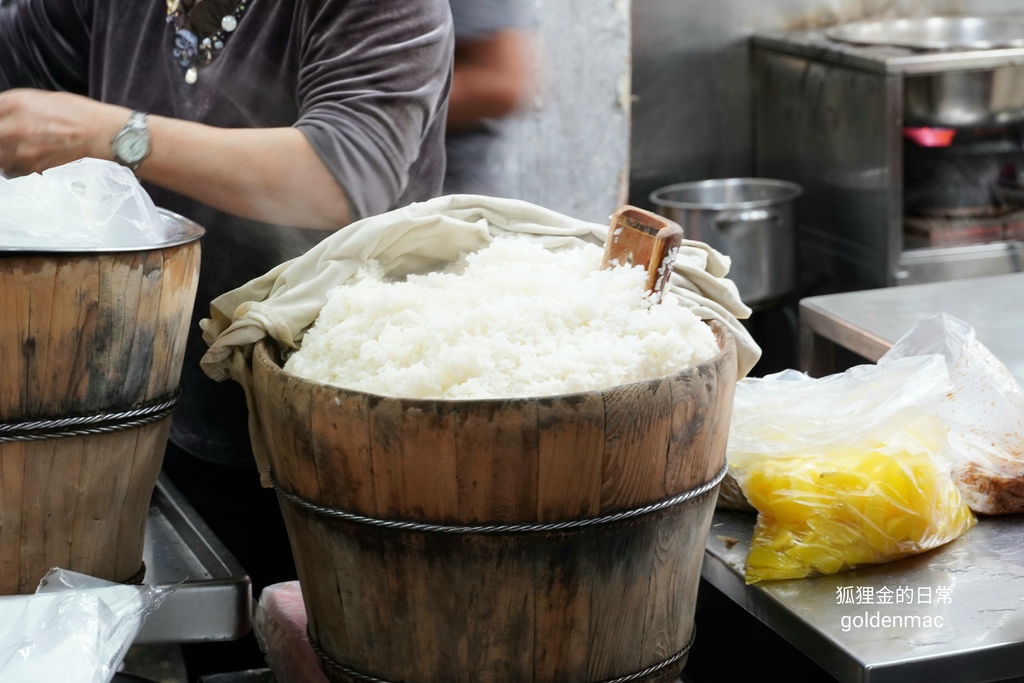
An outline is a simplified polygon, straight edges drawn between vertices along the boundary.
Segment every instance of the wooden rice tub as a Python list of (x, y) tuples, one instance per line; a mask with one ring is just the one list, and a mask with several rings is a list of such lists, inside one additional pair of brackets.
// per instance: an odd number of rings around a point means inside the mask
[(141, 581), (144, 532), (151, 494), (158, 478), (178, 385), (199, 271), (199, 240), (203, 228), (171, 212), (160, 212), (174, 234), (165, 245), (134, 250), (65, 252), (0, 252), (0, 560), (0, 594), (32, 593), (48, 569), (58, 567), (118, 582)]
[(693, 616), (705, 541), (725, 463), (725, 452), (736, 374), (735, 345), (723, 326), (712, 323), (722, 351), (710, 361), (668, 377), (593, 392), (534, 399), (459, 401), (400, 400), (351, 391), (298, 378), (281, 370), (275, 346), (263, 341), (254, 353), (255, 404), (268, 441), (273, 476), (293, 548), (309, 621), (309, 636), (329, 680), (342, 682), (465, 683), (618, 683), (674, 681), (682, 669), (693, 637)]

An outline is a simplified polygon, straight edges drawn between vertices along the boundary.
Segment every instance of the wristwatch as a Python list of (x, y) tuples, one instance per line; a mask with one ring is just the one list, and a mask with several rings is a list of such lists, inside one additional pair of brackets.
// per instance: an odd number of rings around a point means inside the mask
[(147, 121), (147, 114), (139, 111), (133, 111), (124, 126), (114, 137), (111, 142), (111, 148), (114, 160), (134, 171), (150, 153), (150, 136)]

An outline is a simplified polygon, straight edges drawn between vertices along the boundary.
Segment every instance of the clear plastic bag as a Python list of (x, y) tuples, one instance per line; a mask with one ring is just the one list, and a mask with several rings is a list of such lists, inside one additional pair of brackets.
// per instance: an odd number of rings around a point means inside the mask
[(123, 585), (60, 569), (52, 569), (42, 580), (35, 594), (0, 597), (0, 682), (9, 683), (107, 683), (112, 679), (147, 616), (171, 589), (163, 587)]
[(960, 536), (976, 523), (949, 476), (945, 428), (935, 414), (935, 407), (949, 389), (948, 374), (940, 355), (906, 358), (883, 366), (863, 365), (819, 380), (794, 371), (740, 381), (737, 387), (728, 447), (729, 468), (758, 515), (745, 570), (747, 583), (834, 573), (866, 564), (886, 562), (934, 548)]
[(884, 366), (904, 358), (938, 353), (945, 359), (952, 387), (937, 405), (937, 413), (947, 428), (952, 464), (952, 476), (969, 507), (976, 512), (987, 514), (1008, 514), (1024, 512), (1024, 391), (1011, 373), (977, 338), (973, 326), (947, 314), (938, 314), (924, 319), (902, 338), (878, 362)]
[(35, 174), (10, 179), (0, 178), (0, 246), (11, 248), (60, 248), (133, 247), (160, 244), (167, 241), (167, 230), (152, 200), (130, 170), (113, 162), (86, 158)]

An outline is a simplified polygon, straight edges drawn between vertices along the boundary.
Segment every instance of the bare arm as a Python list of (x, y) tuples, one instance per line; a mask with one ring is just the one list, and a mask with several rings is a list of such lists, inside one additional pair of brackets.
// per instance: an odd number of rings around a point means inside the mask
[[(138, 177), (218, 209), (247, 218), (273, 223), (320, 229), (336, 229), (348, 223), (351, 217), (346, 194), (320, 159), (302, 132), (293, 128), (225, 129), (163, 117), (149, 116), (153, 152), (137, 169)], [(131, 110), (70, 94), (21, 89), (0, 93), (0, 168), (11, 174), (37, 172), (87, 156), (111, 160), (110, 141), (128, 118)]]
[(151, 116), (152, 154), (138, 169), (139, 177), (206, 204), (241, 217), (285, 225), (332, 230), (346, 225), (350, 220), (348, 200), (342, 188), (324, 165), (303, 133), (291, 127), (260, 129), (224, 129), (168, 118)]
[(507, 29), (495, 33), (485, 38), (457, 43), (455, 49), (452, 87), (449, 103), (448, 128), (452, 130), (468, 127), (486, 118), (500, 118), (512, 112), (519, 104), (529, 90), (530, 80), (528, 58), (529, 37), (526, 31)]

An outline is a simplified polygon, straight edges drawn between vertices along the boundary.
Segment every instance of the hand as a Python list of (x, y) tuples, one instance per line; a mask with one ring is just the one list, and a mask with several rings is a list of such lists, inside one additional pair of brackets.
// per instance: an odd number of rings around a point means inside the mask
[(88, 156), (111, 160), (110, 141), (130, 114), (128, 109), (95, 101), (86, 97), (67, 93), (27, 89), (14, 89), (0, 94), (0, 170), (10, 176), (38, 172)]

